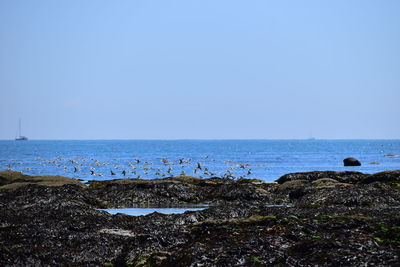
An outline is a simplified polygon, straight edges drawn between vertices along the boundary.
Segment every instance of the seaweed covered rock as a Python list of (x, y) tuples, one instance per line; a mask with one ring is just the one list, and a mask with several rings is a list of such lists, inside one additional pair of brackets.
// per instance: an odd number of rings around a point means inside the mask
[(167, 181), (161, 182), (126, 180), (128, 181), (116, 181), (113, 183), (106, 183), (102, 184), (96, 181), (96, 186), (91, 186), (88, 188), (93, 195), (106, 201), (113, 204), (114, 207), (127, 207), (143, 203), (171, 203), (192, 202), (194, 203), (202, 201), (202, 191), (196, 186), (192, 184), (183, 182), (177, 182)]
[(366, 177), (362, 180), (363, 183), (367, 183), (380, 182), (396, 182), (400, 183), (400, 170), (394, 170), (392, 171), (386, 171), (373, 174)]
[(259, 183), (259, 180), (251, 181), (224, 179), (218, 178), (202, 179), (191, 177), (174, 177), (165, 179), (151, 180), (125, 179), (106, 181), (90, 181), (88, 189), (95, 196), (113, 204), (114, 207), (126, 207), (144, 203), (188, 203), (234, 201), (267, 201), (269, 197), (269, 192), (263, 188), (263, 184)]
[(61, 176), (33, 176), (25, 175), (20, 172), (12, 171), (0, 171), (0, 190), (3, 189), (7, 190), (12, 189), (16, 189), (24, 186), (30, 184), (35, 184), (45, 186), (60, 186), (68, 184), (72, 184), (80, 187), (84, 187), (84, 184), (75, 179), (70, 178)]
[(400, 202), (400, 190), (394, 190), (388, 185), (378, 183), (371, 185), (354, 185), (337, 183), (333, 185), (317, 186), (318, 187), (311, 186), (305, 187), (301, 189), (301, 196), (297, 191), (297, 198), (291, 198), (292, 203), (297, 206), (313, 206), (315, 205), (324, 207), (331, 206), (362, 207), (380, 208), (389, 207), (396, 207)]
[(353, 185), (349, 183), (342, 183), (337, 181), (337, 180), (329, 178), (321, 178), (310, 183), (314, 186), (318, 188), (326, 188), (345, 187), (350, 187)]
[(304, 172), (292, 173), (284, 175), (275, 181), (280, 184), (284, 183), (288, 181), (298, 180), (302, 180), (313, 181), (324, 178), (330, 178), (342, 183), (349, 183), (354, 184), (362, 181), (369, 175), (360, 172), (350, 171), (314, 171), (310, 172)]
[[(286, 176), (287, 181), (277, 184), (269, 184), (256, 181), (236, 181), (228, 179), (199, 179), (188, 177), (180, 177), (147, 181), (133, 179), (91, 182), (89, 186), (66, 184), (59, 186), (28, 183), (12, 189), (0, 190), (0, 266), (253, 266), (363, 266), (367, 265), (396, 266), (400, 252), (400, 231), (399, 224), (400, 188), (392, 184), (398, 177), (398, 170), (373, 176), (354, 172), (317, 172), (290, 174)], [(144, 201), (148, 203), (174, 203), (203, 201), (209, 203), (209, 208), (199, 211), (188, 211), (182, 214), (163, 214), (155, 212), (145, 216), (112, 215), (98, 208), (131, 207)], [(376, 182), (361, 184), (360, 178), (375, 177)], [(32, 180), (33, 176), (20, 178)]]

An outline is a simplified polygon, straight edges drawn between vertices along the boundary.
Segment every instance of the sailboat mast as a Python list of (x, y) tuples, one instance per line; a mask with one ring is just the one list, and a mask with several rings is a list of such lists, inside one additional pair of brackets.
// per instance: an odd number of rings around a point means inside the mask
[(17, 135), (15, 139), (16, 140), (28, 140), (28, 138), (24, 136), (22, 136), (22, 132), (21, 128), (22, 122), (21, 124), (21, 119), (19, 119), (19, 123), (17, 131)]

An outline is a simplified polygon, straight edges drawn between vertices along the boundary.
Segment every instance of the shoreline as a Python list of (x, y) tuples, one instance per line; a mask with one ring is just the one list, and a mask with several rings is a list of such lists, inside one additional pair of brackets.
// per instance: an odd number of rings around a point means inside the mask
[[(38, 265), (83, 266), (174, 266), (202, 265), (211, 266), (253, 265), (274, 266), (278, 265), (317, 266), (354, 266), (372, 263), (385, 266), (396, 265), (400, 252), (400, 170), (369, 174), (354, 172), (320, 171), (288, 174), (279, 178), (276, 183), (268, 183), (255, 179), (234, 180), (218, 178), (201, 179), (188, 176), (150, 180), (120, 179), (101, 181), (91, 181), (86, 185), (72, 178), (56, 176), (29, 176), (16, 172), (0, 171), (0, 266)], [(114, 208), (128, 208), (142, 203), (161, 204), (207, 203), (211, 205), (207, 209), (167, 215), (155, 212), (145, 216), (112, 215), (97, 209)]]
[[(316, 171), (331, 170), (335, 171), (352, 170), (368, 173), (372, 173), (392, 169), (400, 169), (400, 157), (391, 157), (385, 156), (398, 154), (400, 143), (396, 141), (328, 141), (320, 141), (306, 142), (297, 140), (287, 141), (262, 140), (236, 141), (229, 140), (220, 142), (208, 141), (132, 141), (110, 141), (73, 141), (58, 142), (48, 141), (18, 144), (11, 142), (3, 143), (3, 160), (0, 166), (0, 170), (10, 170), (19, 171), (31, 175), (58, 175), (89, 180), (132, 177), (145, 179), (162, 178), (172, 176), (187, 175), (202, 178), (226, 176), (263, 178), (266, 182), (271, 182), (284, 174), (302, 171)], [(361, 162), (362, 166), (343, 166), (343, 159), (348, 157), (355, 157)], [(201, 169), (197, 167), (201, 163)]]

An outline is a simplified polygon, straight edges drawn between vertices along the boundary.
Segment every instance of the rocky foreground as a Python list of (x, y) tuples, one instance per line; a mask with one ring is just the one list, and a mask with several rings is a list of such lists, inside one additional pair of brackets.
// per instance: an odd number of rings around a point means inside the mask
[[(237, 265), (256, 266), (399, 266), (400, 260), (400, 170), (369, 175), (357, 172), (316, 172), (288, 174), (278, 179), (276, 183), (263, 183), (257, 180), (246, 179), (235, 181), (221, 178), (199, 179), (191, 177), (179, 177), (148, 181), (131, 179), (104, 181), (93, 181), (85, 185), (76, 180), (63, 177), (33, 177), (10, 171), (0, 172), (0, 266), (233, 266)], [(172, 215), (155, 213), (145, 216), (112, 215), (96, 209), (103, 208), (133, 207), (145, 203), (161, 204), (172, 203), (209, 203), (211, 207), (205, 210)]]

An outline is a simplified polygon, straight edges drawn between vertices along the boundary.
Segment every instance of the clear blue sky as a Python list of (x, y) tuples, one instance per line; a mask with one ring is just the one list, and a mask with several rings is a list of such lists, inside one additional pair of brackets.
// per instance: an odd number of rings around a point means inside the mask
[(400, 1), (395, 0), (275, 1), (214, 1), (105, 1), (99, 0), (37, 1), (1, 0), (0, 8), (0, 139), (13, 139), (15, 135), (19, 118), (23, 119), (23, 133), (32, 139), (194, 139), (249, 138), (266, 139), (307, 138), (311, 132), (318, 138), (400, 138)]

